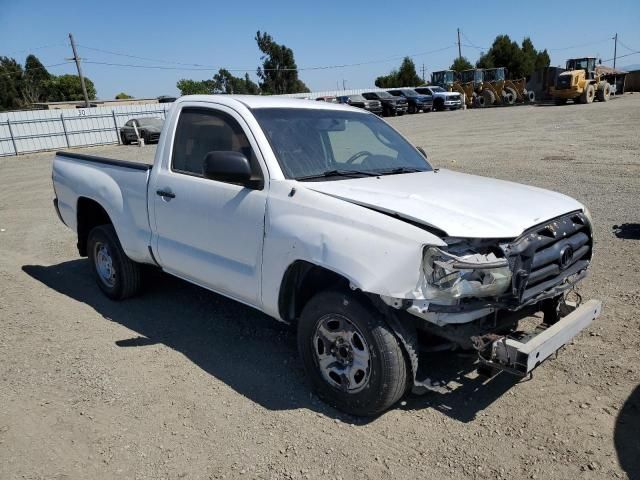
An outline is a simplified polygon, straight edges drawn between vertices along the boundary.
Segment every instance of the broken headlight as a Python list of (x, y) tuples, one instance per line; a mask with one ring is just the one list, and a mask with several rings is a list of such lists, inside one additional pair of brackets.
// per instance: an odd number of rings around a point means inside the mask
[(492, 252), (484, 254), (469, 251), (460, 253), (456, 255), (436, 247), (429, 247), (424, 250), (423, 265), (424, 280), (423, 291), (426, 299), (439, 300), (452, 300), (469, 297), (497, 296), (507, 291), (511, 284), (511, 271), (506, 258), (499, 258)]

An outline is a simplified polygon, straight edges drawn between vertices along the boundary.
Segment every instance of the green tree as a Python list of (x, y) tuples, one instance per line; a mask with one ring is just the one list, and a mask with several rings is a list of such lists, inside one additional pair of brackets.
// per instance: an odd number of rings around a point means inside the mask
[(270, 94), (303, 93), (310, 91), (301, 79), (299, 79), (297, 68), (292, 50), (284, 45), (276, 43), (268, 33), (262, 33), (258, 31), (255, 38), (259, 49), (262, 53), (261, 59), (262, 64), (257, 70), (257, 74), (261, 81), (260, 88), (263, 93)]
[(24, 74), (22, 67), (15, 59), (4, 56), (0, 58), (0, 111), (5, 110), (19, 109), (23, 106), (23, 102), (21, 93)]
[(29, 54), (26, 59), (24, 73), (24, 80), (22, 84), (22, 96), (26, 104), (47, 101), (49, 87), (52, 76), (35, 55)]
[(387, 75), (377, 77), (375, 81), (375, 85), (380, 88), (403, 87), (420, 85), (422, 83), (422, 79), (417, 74), (413, 60), (409, 57), (405, 57), (398, 70), (393, 70)]
[(377, 77), (374, 82), (377, 87), (382, 88), (391, 88), (399, 86), (398, 79), (398, 70), (391, 70), (390, 74)]
[(524, 38), (520, 47), (517, 42), (513, 41), (506, 35), (498, 35), (494, 41), (491, 47), (486, 53), (482, 54), (480, 58), (476, 63), (476, 67), (483, 68), (506, 67), (510, 78), (515, 78), (528, 77), (535, 71), (550, 65), (550, 58), (546, 50), (540, 52), (535, 49), (533, 43), (529, 37)]
[(489, 52), (485, 53), (482, 53), (477, 62), (476, 63), (476, 68), (494, 68), (495, 66), (493, 58), (490, 54)]
[(538, 52), (536, 58), (534, 69), (534, 71), (542, 70), (542, 69), (550, 66), (550, 57), (546, 49), (545, 48), (542, 52)]
[(458, 72), (471, 69), (473, 68), (473, 66), (468, 60), (466, 57), (462, 56), (463, 57), (457, 57), (453, 62), (450, 67), (450, 71), (451, 70)]
[(215, 93), (234, 94), (249, 94), (256, 95), (260, 94), (260, 87), (250, 79), (247, 72), (244, 77), (236, 77), (227, 70), (225, 69), (220, 69), (218, 73), (214, 75), (213, 80), (214, 89)]
[[(54, 76), (49, 83), (47, 99), (49, 101), (75, 101), (84, 100), (82, 89), (79, 77), (76, 75), (68, 75)], [(89, 78), (84, 77), (88, 97), (91, 101), (96, 98), (96, 90), (93, 82)]]
[(182, 95), (209, 94), (214, 94), (214, 84), (213, 80), (204, 80), (200, 81), (188, 79), (181, 79), (176, 84)]
[(115, 97), (115, 99), (129, 99), (133, 98), (133, 97), (124, 92), (119, 92)]

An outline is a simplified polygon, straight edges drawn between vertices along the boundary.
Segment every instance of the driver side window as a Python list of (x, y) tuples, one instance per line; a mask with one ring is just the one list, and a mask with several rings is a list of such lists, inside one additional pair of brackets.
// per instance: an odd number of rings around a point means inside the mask
[(189, 175), (203, 176), (204, 159), (207, 153), (214, 151), (232, 151), (242, 153), (250, 162), (252, 173), (252, 179), (262, 179), (261, 168), (246, 136), (242, 128), (234, 118), (223, 112), (211, 109), (195, 108), (184, 108), (180, 114), (175, 134), (172, 158), (172, 170)]

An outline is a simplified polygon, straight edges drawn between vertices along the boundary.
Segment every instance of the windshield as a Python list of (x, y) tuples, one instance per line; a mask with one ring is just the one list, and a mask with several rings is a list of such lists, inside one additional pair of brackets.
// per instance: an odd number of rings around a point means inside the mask
[[(328, 172), (351, 172), (363, 175), (371, 174), (400, 173), (407, 171), (428, 171), (432, 169), (423, 155), (387, 124), (376, 116), (365, 113), (320, 109), (276, 108), (254, 109), (254, 115), (268, 139), (285, 176), (294, 179), (305, 177), (322, 177)], [(337, 176), (333, 178), (348, 178)]]
[(430, 87), (430, 90), (435, 93), (436, 92), (445, 92), (447, 91), (442, 88), (443, 87), (439, 87), (435, 86), (437, 87)]
[(363, 102), (365, 101), (365, 98), (361, 95), (351, 95), (347, 97), (347, 98), (352, 101)]
[(139, 118), (141, 119), (137, 119), (139, 125), (142, 126), (154, 126), (160, 128), (162, 128), (163, 124), (163, 120), (162, 120), (158, 118)]
[(393, 98), (393, 95), (385, 91), (378, 91), (374, 92), (371, 92), (378, 96), (378, 98)]
[(410, 97), (414, 97), (419, 95), (413, 90), (409, 89), (408, 89), (403, 89), (402, 92), (405, 96)]

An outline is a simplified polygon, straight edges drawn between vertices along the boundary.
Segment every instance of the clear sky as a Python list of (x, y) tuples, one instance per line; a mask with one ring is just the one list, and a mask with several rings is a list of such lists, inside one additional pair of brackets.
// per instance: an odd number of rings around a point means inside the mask
[[(266, 31), (277, 41), (293, 49), (302, 80), (313, 90), (334, 89), (344, 81), (347, 88), (371, 87), (375, 78), (398, 66), (403, 56), (411, 55), (420, 74), (424, 63), (427, 72), (447, 68), (457, 54), (456, 27), (462, 30), (462, 54), (473, 62), (498, 34), (506, 34), (519, 42), (528, 35), (537, 49), (548, 48), (553, 65), (561, 65), (570, 56), (597, 56), (605, 60), (613, 57), (613, 34), (619, 34), (618, 56), (640, 50), (640, 0), (627, 0), (574, 2), (570, 1), (494, 2), (461, 1), (455, 2), (430, 2), (407, 0), (400, 2), (353, 2), (326, 0), (320, 2), (256, 1), (182, 1), (0, 0), (0, 55), (12, 56), (22, 64), (27, 54), (34, 52), (45, 65), (59, 64), (71, 56), (67, 35), (72, 31), (79, 46), (79, 55), (85, 59), (84, 73), (95, 82), (99, 98), (112, 98), (120, 91), (139, 97), (153, 97), (163, 94), (177, 95), (176, 81), (182, 78), (202, 79), (211, 77), (219, 67), (249, 72), (254, 79), (260, 56), (254, 37), (257, 30)], [(640, 64), (640, 53), (619, 58), (617, 67)], [(75, 65), (71, 63), (50, 68), (53, 74), (75, 73)], [(106, 53), (95, 49), (154, 59), (148, 60)], [(142, 65), (146, 68), (98, 64), (89, 62)], [(339, 68), (303, 69), (346, 64), (352, 65)], [(215, 67), (209, 70), (188, 69)], [(147, 68), (161, 65), (164, 69)]]

